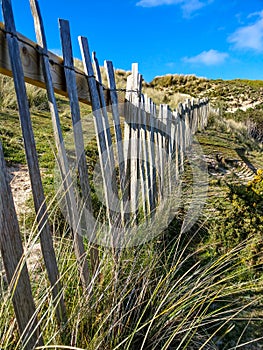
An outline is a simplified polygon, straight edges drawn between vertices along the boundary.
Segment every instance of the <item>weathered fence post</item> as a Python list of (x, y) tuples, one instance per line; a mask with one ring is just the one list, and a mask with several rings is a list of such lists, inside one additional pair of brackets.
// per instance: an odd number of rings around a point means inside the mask
[(146, 217), (152, 212), (153, 208), (153, 194), (151, 174), (150, 145), (150, 134), (149, 132), (150, 128), (150, 124), (147, 118), (147, 114), (145, 106), (145, 97), (142, 93), (141, 98), (141, 129), (142, 151), (142, 157), (144, 165), (143, 173), (143, 177), (145, 192)]
[[(158, 198), (157, 175), (158, 159), (160, 158), (158, 152), (158, 140), (157, 138), (159, 130), (158, 121), (156, 115), (156, 106), (154, 106), (152, 99), (145, 95), (145, 108), (147, 115), (147, 121), (148, 131), (147, 133), (149, 158), (150, 168), (150, 174), (151, 196), (150, 206), (151, 210), (152, 215), (157, 205)], [(160, 184), (159, 187), (160, 190)]]
[(41, 178), (36, 148), (32, 126), (27, 96), (21, 59), (19, 49), (18, 42), (12, 8), (10, 0), (3, 0), (2, 3), (3, 15), (7, 32), (7, 38), (10, 58), (12, 69), (15, 88), (18, 104), (21, 125), (28, 167), (29, 171), (34, 202), (40, 236), (40, 240), (42, 252), (47, 270), (48, 276), (51, 283), (54, 302), (58, 304), (57, 315), (59, 323), (63, 323), (65, 320), (65, 309), (62, 297), (60, 281), (59, 280), (59, 273), (57, 265), (55, 253), (52, 240), (51, 231), (49, 226), (47, 210)]
[(160, 192), (162, 197), (163, 197), (165, 189), (165, 172), (167, 160), (167, 155), (165, 147), (165, 136), (166, 126), (164, 118), (164, 105), (160, 104), (159, 108), (158, 123), (159, 124), (158, 131), (159, 154), (158, 154), (160, 166)]
[[(85, 207), (87, 206), (89, 210), (92, 210), (88, 173), (88, 169), (86, 159), (83, 134), (77, 90), (76, 77), (74, 69), (74, 65), (69, 22), (65, 20), (59, 19), (60, 32), (62, 47), (64, 62), (64, 68), (68, 93), (69, 97), (73, 129), (74, 137), (75, 151), (81, 189), (83, 200), (82, 204), (84, 208), (83, 212), (86, 228), (89, 227), (88, 219), (85, 214)], [(87, 255), (84, 246), (82, 236), (76, 232), (74, 232), (74, 240), (76, 255), (79, 266), (81, 279), (84, 287), (87, 287), (90, 281), (90, 277), (89, 268), (87, 262)]]
[(151, 98), (150, 101), (151, 121), (150, 127), (151, 131), (151, 135), (152, 151), (151, 150), (152, 158), (152, 174), (153, 194), (153, 210), (155, 210), (158, 200), (158, 193), (157, 195), (158, 189), (157, 181), (156, 164), (156, 149), (155, 142), (157, 133), (159, 129), (157, 127), (158, 122), (157, 113), (157, 108), (155, 104), (153, 102)]
[(138, 218), (139, 198), (139, 191), (138, 180), (140, 176), (139, 162), (140, 148), (140, 135), (139, 130), (140, 126), (138, 122), (139, 116), (139, 97), (138, 95), (142, 92), (138, 90), (140, 88), (138, 80), (138, 64), (133, 62), (132, 67), (132, 71), (131, 80), (128, 87), (128, 81), (127, 84), (127, 98), (130, 102), (129, 110), (130, 114), (129, 116), (130, 128), (130, 142), (129, 146), (130, 158), (130, 193), (131, 211), (135, 216), (136, 222)]
[(38, 323), (36, 310), (31, 290), (30, 282), (21, 239), (18, 222), (16, 214), (10, 186), (7, 179), (7, 173), (1, 141), (0, 143), (0, 247), (7, 278), (9, 285), (17, 321), (24, 349), (29, 350), (33, 349), (38, 345), (43, 345), (43, 341)]
[(179, 144), (178, 146), (179, 138), (179, 117), (177, 111), (175, 110), (172, 114), (172, 124), (173, 146), (173, 159), (175, 162), (175, 171), (176, 181), (178, 181), (179, 177)]
[(171, 111), (168, 105), (164, 103), (163, 108), (163, 122), (165, 127), (164, 134), (165, 132), (165, 137), (164, 141), (165, 149), (166, 162), (165, 175), (167, 189), (170, 194), (172, 189), (171, 178), (171, 172), (172, 152), (171, 129)]
[(126, 174), (123, 143), (123, 137), (121, 127), (121, 123), (120, 119), (119, 110), (118, 96), (117, 92), (115, 79), (113, 65), (111, 61), (105, 61), (104, 66), (106, 73), (108, 82), (108, 86), (110, 91), (110, 99), (114, 125), (115, 137), (117, 145), (117, 157), (119, 166), (121, 197), (124, 215), (123, 219), (124, 221), (124, 226), (129, 220), (128, 203), (127, 192), (125, 188), (126, 184)]
[[(113, 149), (112, 139), (110, 131), (110, 127), (106, 103), (104, 95), (104, 91), (102, 83), (102, 79), (100, 69), (99, 62), (96, 56), (96, 52), (93, 52), (93, 60), (96, 74), (98, 83), (97, 88), (98, 93), (100, 102), (100, 108), (102, 112), (102, 120), (104, 128), (104, 131), (107, 149), (106, 151), (108, 159), (110, 170), (109, 176), (107, 181), (108, 185), (112, 187), (112, 193), (118, 198), (117, 181), (115, 170), (115, 161)], [(119, 213), (121, 209), (119, 205), (120, 203), (118, 199), (115, 204), (116, 208), (113, 209)]]
[[(87, 38), (83, 37), (79, 37), (79, 41), (85, 73), (86, 73), (91, 96), (93, 116), (96, 134), (102, 178), (104, 193), (108, 221), (110, 230), (113, 228), (113, 223), (117, 226), (121, 226), (121, 208), (118, 195), (115, 168), (115, 161), (108, 117), (107, 113), (106, 104), (103, 93), (101, 82), (96, 82), (89, 48)], [(101, 80), (101, 75), (97, 59), (94, 54), (97, 78)], [(119, 238), (111, 235), (109, 244), (118, 244), (114, 241)]]
[(182, 103), (179, 103), (178, 107), (177, 107), (179, 119), (179, 153), (180, 157), (179, 166), (180, 172), (181, 174), (184, 170), (184, 161), (185, 143), (185, 130), (184, 115), (184, 111)]
[[(74, 194), (72, 177), (71, 176), (63, 138), (57, 105), (53, 85), (48, 54), (46, 38), (41, 14), (38, 2), (37, 0), (30, 0), (32, 14), (35, 22), (35, 30), (38, 43), (42, 51), (41, 60), (42, 58), (42, 65), (45, 81), (51, 115), (55, 141), (58, 152), (58, 164), (63, 187), (64, 193), (66, 200), (67, 214), (73, 233), (73, 237), (79, 231), (78, 227), (80, 220), (80, 216), (78, 211), (76, 199)], [(95, 272), (97, 263), (92, 257), (92, 248), (91, 251), (91, 263), (93, 272)], [(75, 253), (78, 253), (79, 249), (75, 245)], [(78, 240), (74, 240), (74, 244), (78, 245)]]
[(185, 126), (186, 144), (186, 149), (188, 149), (191, 145), (191, 132), (190, 128), (191, 118), (191, 104), (190, 99), (187, 99), (185, 102), (184, 107), (185, 105)]

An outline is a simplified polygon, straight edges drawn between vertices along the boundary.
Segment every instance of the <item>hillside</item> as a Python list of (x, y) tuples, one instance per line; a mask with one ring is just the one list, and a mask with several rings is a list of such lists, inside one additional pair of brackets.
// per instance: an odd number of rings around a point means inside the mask
[(213, 105), (220, 107), (223, 111), (230, 112), (234, 112), (238, 109), (247, 110), (248, 108), (252, 108), (263, 103), (263, 81), (257, 80), (244, 80), (240, 79), (230, 80), (214, 80), (203, 78), (199, 78), (192, 75), (168, 75), (154, 78), (153, 81), (144, 86), (149, 89), (153, 88), (154, 90), (161, 91), (165, 100), (169, 103), (169, 101), (174, 93), (179, 93), (188, 94), (196, 98), (208, 97)]
[[(263, 317), (262, 311), (263, 227), (263, 149), (263, 81), (235, 80), (231, 81), (215, 80), (179, 75), (157, 77), (150, 83), (143, 82), (143, 91), (157, 103), (168, 103), (173, 109), (187, 98), (209, 97), (214, 108), (219, 108), (220, 113), (211, 113), (207, 130), (197, 133), (196, 138), (202, 151), (201, 157), (208, 172), (208, 196), (203, 210), (191, 231), (181, 236), (181, 227), (193, 192), (193, 170), (187, 158), (185, 162), (185, 172), (182, 176), (182, 189), (178, 214), (164, 232), (152, 242), (120, 252), (119, 261), (110, 249), (100, 248), (101, 268), (100, 276), (91, 283), (89, 298), (85, 299), (78, 279), (77, 266), (74, 262), (69, 230), (55, 204), (53, 177), (55, 161), (55, 149), (50, 115), (45, 91), (27, 85), (31, 114), (45, 190), (49, 206), (52, 229), (63, 277), (72, 333), (62, 336), (56, 327), (45, 272), (39, 251), (39, 244), (33, 245), (36, 234), (29, 178), (27, 171), (15, 96), (11, 79), (0, 75), (0, 136), (9, 168), (10, 178), (19, 215), (23, 240), (32, 252), (29, 266), (33, 281), (33, 292), (45, 324), (44, 338), (48, 344), (65, 344), (73, 348), (98, 350), (105, 349), (150, 350), (154, 349), (223, 350), (238, 348), (245, 350), (263, 349), (262, 335)], [(13, 318), (11, 305), (4, 279), (0, 273), (0, 294), (5, 296), (4, 303), (0, 298), (0, 333), (4, 335), (0, 342), (0, 348), (14, 349), (19, 337)], [(67, 133), (72, 127), (68, 99), (57, 96), (63, 133)], [(96, 141), (87, 144), (86, 153), (90, 173), (92, 173), (97, 155)], [(129, 72), (116, 70), (117, 87), (124, 90)], [(82, 116), (90, 113), (90, 106), (81, 104)], [(102, 70), (104, 82), (106, 77)]]
[(187, 98), (203, 98), (208, 97), (212, 107), (219, 111), (220, 115), (227, 119), (232, 119), (238, 122), (243, 122), (247, 129), (249, 135), (262, 142), (263, 140), (263, 81), (259, 80), (246, 80), (242, 79), (228, 80), (214, 80), (203, 78), (199, 78), (192, 75), (167, 75), (154, 78), (152, 82), (148, 83), (144, 82), (143, 87), (143, 92), (151, 96), (156, 103), (162, 103), (169, 104), (172, 108), (176, 108), (178, 102), (183, 102)]
[[(151, 97), (156, 104), (166, 104), (175, 109), (180, 102), (183, 103), (187, 99), (209, 98), (212, 107), (219, 111), (220, 115), (227, 119), (232, 119), (238, 122), (243, 122), (246, 126), (249, 134), (261, 142), (263, 139), (263, 81), (259, 80), (248, 80), (242, 79), (226, 80), (219, 79), (215, 80), (197, 77), (193, 75), (166, 75), (154, 78), (150, 83), (143, 81), (142, 92)], [(127, 77), (130, 73), (126, 71), (118, 69), (116, 72), (116, 80), (118, 89), (125, 89)], [(102, 75), (104, 83), (106, 84), (106, 76), (102, 70)]]

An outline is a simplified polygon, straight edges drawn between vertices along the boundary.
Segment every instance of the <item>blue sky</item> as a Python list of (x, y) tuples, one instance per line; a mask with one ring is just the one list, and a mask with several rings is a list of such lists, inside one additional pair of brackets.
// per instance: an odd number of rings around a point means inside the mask
[[(60, 39), (58, 25), (58, 18), (69, 19), (73, 43), (74, 56), (80, 58), (77, 36), (82, 35), (88, 38), (91, 50), (96, 52), (101, 65), (105, 59), (113, 61), (114, 67), (129, 70), (132, 62), (138, 62), (140, 71), (146, 81), (151, 81), (156, 75), (173, 74), (193, 74), (214, 79), (218, 78), (227, 79), (241, 78), (258, 79), (263, 79), (263, 0), (107, 0), (98, 0), (94, 1), (82, 0), (39, 0), (45, 25), (49, 49), (60, 53)], [(35, 41), (33, 25), (28, 0), (12, 0), (17, 30), (28, 37)]]

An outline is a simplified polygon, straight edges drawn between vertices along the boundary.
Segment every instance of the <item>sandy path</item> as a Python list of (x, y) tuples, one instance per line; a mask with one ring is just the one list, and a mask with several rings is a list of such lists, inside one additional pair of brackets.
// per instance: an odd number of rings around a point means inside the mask
[(10, 179), (10, 183), (14, 201), (15, 206), (18, 217), (22, 216), (20, 215), (25, 215), (29, 210), (26, 204), (31, 195), (31, 188), (30, 179), (27, 166), (23, 165), (16, 165), (8, 168), (8, 172)]
[[(25, 216), (33, 209), (30, 209), (27, 204), (28, 199), (31, 197), (31, 186), (29, 174), (27, 166), (18, 164), (7, 168), (8, 173), (8, 177), (13, 195), (14, 203), (18, 219), (22, 221)], [(27, 259), (27, 263), (29, 270), (34, 270), (35, 268), (40, 266), (41, 256), (41, 251), (40, 244), (36, 243), (30, 249), (31, 251)], [(0, 255), (0, 278), (5, 276), (2, 260)]]

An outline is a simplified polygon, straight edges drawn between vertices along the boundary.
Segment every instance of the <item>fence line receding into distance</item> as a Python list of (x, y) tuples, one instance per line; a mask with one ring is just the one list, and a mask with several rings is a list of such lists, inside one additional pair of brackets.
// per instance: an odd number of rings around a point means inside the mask
[[(59, 326), (67, 323), (66, 310), (50, 227), (47, 207), (45, 200), (29, 107), (25, 87), (25, 81), (46, 89), (49, 103), (57, 153), (58, 164), (61, 182), (65, 196), (66, 216), (71, 228), (74, 250), (78, 264), (80, 277), (84, 290), (88, 288), (91, 278), (99, 269), (99, 256), (96, 244), (108, 243), (118, 248), (126, 244), (127, 234), (121, 237), (120, 233), (126, 232), (130, 235), (140, 222), (151, 223), (163, 202), (173, 193), (180, 175), (184, 169), (185, 152), (191, 147), (192, 135), (206, 126), (209, 112), (209, 100), (188, 100), (173, 111), (166, 103), (157, 107), (151, 98), (142, 93), (142, 76), (138, 71), (138, 64), (132, 64), (132, 73), (128, 77), (125, 92), (118, 93), (112, 61), (105, 61), (104, 68), (107, 76), (108, 86), (103, 86), (98, 59), (95, 54), (91, 55), (87, 39), (79, 36), (79, 42), (83, 60), (84, 72), (74, 68), (69, 22), (64, 20), (59, 20), (63, 59), (48, 51), (38, 0), (29, 0), (34, 20), (37, 43), (33, 42), (16, 32), (11, 0), (2, 0), (2, 10), (5, 24), (0, 23), (0, 73), (13, 77), (15, 86), (27, 163), (29, 170), (42, 252), (51, 287), (54, 306)], [(0, 141), (0, 247), (7, 278), (11, 288), (15, 288), (13, 295), (13, 303), (20, 334), (25, 350), (44, 344), (32, 295), (19, 227), (7, 174), (2, 145)], [(109, 241), (96, 241), (96, 232), (90, 221), (93, 213), (83, 131), (82, 118), (80, 111), (79, 102), (91, 105), (96, 135)], [(56, 103), (55, 93), (67, 96), (70, 102), (75, 155), (77, 162), (77, 168), (81, 201), (76, 196), (73, 179), (61, 129), (59, 113)], [(84, 248), (83, 236), (92, 236), (93, 244), (88, 253)], [(85, 228), (94, 232), (85, 233)], [(25, 298), (27, 302), (26, 312), (24, 302)]]

